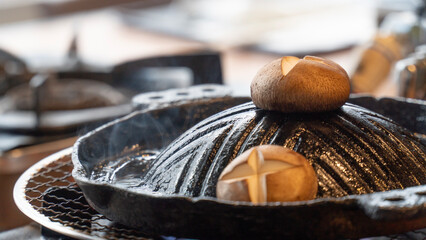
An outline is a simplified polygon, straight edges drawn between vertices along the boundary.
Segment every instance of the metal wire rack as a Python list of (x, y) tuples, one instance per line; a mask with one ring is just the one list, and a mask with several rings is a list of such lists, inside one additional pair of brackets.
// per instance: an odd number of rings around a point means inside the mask
[[(61, 234), (71, 237), (81, 239), (172, 239), (165, 237), (149, 237), (140, 230), (131, 228), (112, 222), (89, 206), (82, 192), (75, 182), (71, 175), (73, 167), (71, 160), (71, 147), (50, 156), (42, 160), (27, 170), (19, 179), (15, 185), (14, 194), (14, 198), (17, 205), (20, 210), (29, 217), (43, 226)], [(365, 239), (379, 239), (383, 240), (392, 239), (426, 239), (426, 228), (412, 232), (384, 237)]]
[(27, 170), (16, 183), (14, 191), (14, 199), (20, 210), (29, 217), (43, 226), (61, 234), (71, 237), (82, 239), (150, 239), (148, 236), (139, 230), (114, 223), (109, 220), (89, 206), (80, 189), (76, 184), (71, 175), (73, 166), (71, 160), (71, 147), (44, 159)]

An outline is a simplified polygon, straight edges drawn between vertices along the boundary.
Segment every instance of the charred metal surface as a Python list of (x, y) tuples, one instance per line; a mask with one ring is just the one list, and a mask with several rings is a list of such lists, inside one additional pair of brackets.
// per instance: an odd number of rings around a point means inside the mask
[(393, 120), (402, 126), (413, 132), (425, 135), (426, 133), (426, 122), (425, 118), (426, 106), (425, 101), (415, 99), (397, 98), (376, 98), (369, 96), (362, 95), (358, 96), (354, 94), (347, 102), (362, 106), (374, 112), (378, 113), (387, 117)]
[[(214, 113), (245, 102), (250, 99), (226, 97), (210, 100), (140, 111), (104, 126), (82, 137), (74, 147), (73, 158), (73, 175), (91, 206), (112, 220), (134, 227), (140, 227), (144, 232), (181, 237), (216, 239), (222, 238), (281, 239), (291, 238), (310, 239), (355, 238), (398, 233), (426, 227), (425, 146), (410, 132), (382, 116), (350, 104), (335, 112), (311, 115), (286, 114), (264, 111), (256, 108), (250, 103), (243, 104), (214, 115)], [(215, 183), (221, 171), (230, 160), (252, 146), (267, 143), (278, 144), (289, 147), (301, 153), (312, 163), (317, 172), (320, 182), (318, 199), (305, 202), (283, 203), (272, 203), (256, 206), (249, 203), (217, 201), (214, 197)], [(415, 118), (423, 124), (425, 119)]]
[(250, 102), (217, 114), (190, 129), (167, 147), (149, 167), (142, 185), (150, 189), (167, 194), (175, 194), (193, 197), (204, 196), (215, 197), (217, 179), (227, 164), (243, 152), (255, 146), (266, 144), (282, 145), (300, 153), (308, 159), (316, 171), (319, 183), (318, 197), (340, 197), (352, 194), (362, 194), (397, 189), (426, 184), (426, 160), (425, 147), (409, 132), (382, 116), (354, 105), (346, 104), (339, 111), (315, 114), (287, 114), (262, 110), (257, 108)]

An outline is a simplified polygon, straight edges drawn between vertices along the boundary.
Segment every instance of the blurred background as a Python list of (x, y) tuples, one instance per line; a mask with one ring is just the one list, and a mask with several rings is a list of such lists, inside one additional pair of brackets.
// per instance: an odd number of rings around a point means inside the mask
[[(0, 0), (0, 48), (12, 54), (24, 62), (31, 72), (54, 71), (68, 67), (77, 61), (96, 68), (106, 69), (125, 61), (154, 56), (176, 54), (207, 50), (221, 52), (224, 83), (230, 85), (247, 86), (258, 69), (270, 60), (283, 55), (303, 56), (309, 54), (327, 57), (342, 65), (354, 79), (354, 91), (371, 93), (375, 95), (397, 95), (397, 89), (388, 89), (388, 81), (398, 80), (396, 76), (389, 76), (394, 69), (396, 61), (406, 58), (417, 51), (420, 55), (424, 53), (421, 46), (425, 41), (424, 1), (380, 0), (373, 1), (333, 0), (318, 1), (304, 0), (295, 2), (272, 0), (263, 1), (249, 0), (235, 0), (231, 2), (223, 0), (142, 0), (109, 1), (47, 0), (42, 1), (30, 0)], [(378, 65), (377, 61), (389, 61), (381, 63), (385, 69), (375, 72), (369, 69), (368, 65)], [(378, 54), (369, 53), (369, 48)], [(69, 49), (73, 43), (75, 49)], [(377, 54), (387, 58), (382, 59)]]
[(425, 1), (403, 0), (301, 0), (297, 1), (283, 0), (94, 0), (0, 0), (0, 232), (18, 227), (29, 222), (15, 207), (12, 197), (13, 184), (23, 171), (43, 157), (73, 144), (77, 135), (101, 123), (131, 111), (130, 98), (140, 93), (207, 83), (225, 84), (240, 94), (249, 95), (250, 82), (258, 70), (268, 62), (285, 55), (299, 56), (314, 55), (331, 59), (340, 64), (351, 76), (352, 92), (380, 97), (402, 97), (425, 100), (426, 84), (426, 28)]

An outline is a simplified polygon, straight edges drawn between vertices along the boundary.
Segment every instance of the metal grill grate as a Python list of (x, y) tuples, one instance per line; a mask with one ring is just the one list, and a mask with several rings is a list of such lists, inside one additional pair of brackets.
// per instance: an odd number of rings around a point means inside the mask
[[(27, 170), (20, 178), (15, 185), (14, 194), (15, 201), (20, 210), (35, 221), (48, 228), (62, 234), (72, 237), (84, 239), (151, 239), (140, 230), (134, 229), (112, 222), (89, 206), (80, 189), (76, 184), (71, 175), (73, 166), (71, 160), (71, 147), (44, 159)], [(426, 239), (426, 229), (424, 229), (402, 234), (376, 238), (366, 238), (363, 240), (376, 239), (386, 240), (391, 239)], [(171, 239), (173, 238), (159, 237), (161, 239)]]
[(100, 238), (105, 239), (148, 239), (146, 234), (138, 230), (114, 223), (109, 220), (89, 206), (84, 197), (82, 192), (73, 179), (71, 173), (73, 167), (70, 155), (70, 149), (66, 149), (61, 156), (51, 158), (52, 156), (43, 160), (28, 170), (17, 183), (15, 190), (15, 200), (22, 211), (34, 220), (51, 229), (58, 232), (72, 237), (96, 239)]

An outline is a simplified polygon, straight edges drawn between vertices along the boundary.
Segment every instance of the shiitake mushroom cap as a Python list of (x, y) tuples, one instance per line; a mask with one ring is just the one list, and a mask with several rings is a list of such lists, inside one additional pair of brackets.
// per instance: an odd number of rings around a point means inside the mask
[(331, 60), (311, 56), (307, 56), (302, 59), (290, 56), (287, 56), (273, 61), (261, 68), (255, 76), (251, 84), (251, 96), (254, 103), (257, 107), (267, 110), (272, 110), (284, 112), (319, 112), (335, 110), (339, 108), (346, 102), (349, 97), (350, 91), (350, 85), (349, 76), (343, 68)]

